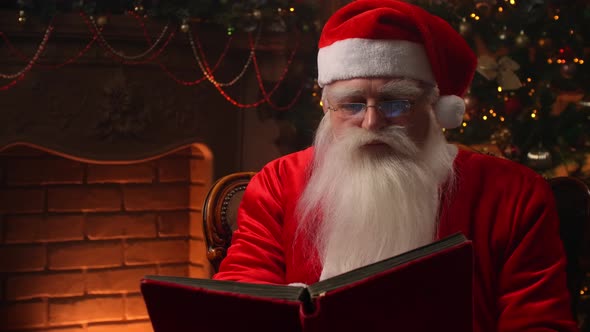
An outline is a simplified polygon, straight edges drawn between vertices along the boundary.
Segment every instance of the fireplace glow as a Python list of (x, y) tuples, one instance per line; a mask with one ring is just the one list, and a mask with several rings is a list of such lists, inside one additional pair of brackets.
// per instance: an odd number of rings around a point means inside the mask
[(15, 146), (0, 152), (0, 230), (3, 238), (0, 247), (0, 265), (2, 284), (0, 322), (1, 329), (56, 332), (133, 331), (147, 332), (152, 330), (139, 289), (140, 278), (147, 274), (208, 277), (210, 273), (201, 230), (201, 205), (212, 178), (212, 156), (207, 146), (197, 143), (179, 150), (146, 160), (127, 163), (95, 163), (59, 156), (55, 153), (24, 146)]

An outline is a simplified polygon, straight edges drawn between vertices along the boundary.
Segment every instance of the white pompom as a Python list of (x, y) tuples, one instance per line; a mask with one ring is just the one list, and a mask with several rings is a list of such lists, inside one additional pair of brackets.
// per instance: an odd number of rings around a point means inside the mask
[(438, 121), (441, 127), (449, 129), (455, 128), (461, 125), (463, 118), (465, 110), (465, 104), (464, 100), (460, 97), (455, 95), (447, 95), (439, 98), (437, 102), (434, 107), (435, 114)]

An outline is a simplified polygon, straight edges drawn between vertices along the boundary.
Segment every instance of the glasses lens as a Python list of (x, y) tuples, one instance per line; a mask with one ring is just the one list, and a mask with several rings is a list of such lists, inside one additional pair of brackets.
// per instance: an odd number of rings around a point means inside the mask
[(385, 117), (390, 118), (394, 118), (406, 114), (409, 110), (411, 106), (410, 102), (407, 100), (397, 100), (393, 101), (386, 101), (379, 104), (381, 111)]
[(343, 115), (355, 115), (360, 113), (364, 111), (366, 107), (367, 106), (363, 103), (342, 103), (344, 104), (339, 104), (338, 109), (338, 111), (343, 113)]

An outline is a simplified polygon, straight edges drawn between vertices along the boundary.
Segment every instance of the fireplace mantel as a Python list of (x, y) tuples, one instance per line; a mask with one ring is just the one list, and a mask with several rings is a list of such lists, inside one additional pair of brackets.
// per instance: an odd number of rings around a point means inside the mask
[[(176, 82), (156, 63), (133, 65), (123, 64), (109, 56), (104, 48), (95, 43), (91, 49), (73, 63), (57, 69), (48, 69), (36, 65), (23, 79), (10, 89), (0, 92), (0, 149), (19, 144), (24, 144), (83, 160), (100, 163), (107, 162), (145, 160), (174, 150), (195, 142), (207, 143), (224, 169), (215, 168), (218, 175), (238, 170), (236, 159), (244, 145), (241, 141), (244, 130), (243, 112), (254, 111), (233, 106), (207, 80), (195, 86), (185, 86)], [(296, 80), (301, 74), (300, 58), (312, 51), (311, 36), (264, 31), (257, 47), (257, 55), (265, 83), (272, 83), (279, 75), (294, 44), (299, 40), (302, 47), (289, 75)], [(75, 14), (64, 14), (56, 17), (52, 23), (55, 28), (40, 61), (41, 65), (57, 65), (78, 54), (91, 39), (92, 35), (82, 16)], [(103, 27), (104, 38), (116, 49), (127, 54), (141, 54), (147, 47), (142, 28), (131, 15), (113, 15)], [(158, 59), (177, 78), (187, 81), (192, 81), (202, 76), (191, 51), (186, 32), (177, 31), (176, 35)], [(13, 11), (0, 12), (2, 31), (21, 52), (31, 57), (38, 46), (48, 24), (31, 18), (24, 24), (19, 24)], [(220, 81), (230, 80), (243, 68), (249, 54), (247, 34), (236, 33), (226, 57), (216, 74)], [(193, 30), (200, 40), (209, 62), (214, 63), (222, 51), (228, 38), (223, 29), (194, 23)], [(233, 98), (245, 103), (260, 99), (255, 73), (250, 67), (240, 82), (224, 90)], [(27, 62), (12, 55), (6, 44), (0, 44), (0, 72), (8, 74), (18, 72)], [(162, 31), (166, 22), (158, 20), (146, 20), (146, 33), (154, 38)], [(174, 26), (170, 26), (170, 30), (179, 30)], [(10, 80), (1, 80), (5, 85)]]

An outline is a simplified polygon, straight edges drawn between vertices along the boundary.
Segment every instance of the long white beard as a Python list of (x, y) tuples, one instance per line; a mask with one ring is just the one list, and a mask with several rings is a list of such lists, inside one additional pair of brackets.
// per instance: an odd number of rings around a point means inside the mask
[[(393, 126), (378, 134), (359, 128), (352, 128), (335, 141), (331, 127), (329, 116), (325, 116), (318, 130), (315, 143), (315, 152), (310, 179), (298, 203), (297, 210), (300, 222), (296, 235), (306, 237), (317, 249), (323, 268), (320, 280), (328, 278), (374, 262), (399, 254), (431, 242), (435, 239), (440, 198), (439, 187), (446, 180), (453, 179), (452, 165), (457, 149), (447, 143), (431, 115), (431, 130), (427, 140), (420, 148), (408, 137), (404, 128)], [(376, 139), (386, 142), (391, 149), (370, 150), (362, 146)]]

